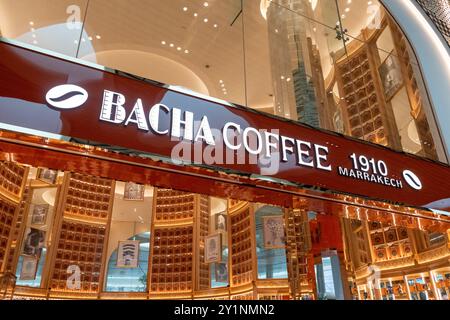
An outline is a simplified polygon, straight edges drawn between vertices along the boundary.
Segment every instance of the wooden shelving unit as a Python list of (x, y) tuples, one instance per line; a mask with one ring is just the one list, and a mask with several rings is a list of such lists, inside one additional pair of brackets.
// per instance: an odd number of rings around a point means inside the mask
[(13, 223), (15, 214), (17, 208), (17, 204), (7, 200), (0, 197), (0, 268), (5, 261), (7, 257), (7, 253), (9, 240), (11, 234), (14, 227)]
[(193, 287), (193, 281), (192, 277), (193, 271), (193, 226), (187, 226), (185, 227), (155, 228), (154, 231), (152, 251), (151, 276), (150, 291), (162, 293), (169, 292), (192, 291)]
[(383, 261), (401, 258), (411, 256), (413, 253), (411, 243), (409, 237), (407, 228), (404, 227), (388, 226), (378, 222), (369, 222), (369, 227), (371, 243), (373, 247), (374, 257), (373, 261)]
[(310, 252), (312, 247), (310, 232), (306, 210), (302, 209), (285, 210), (286, 240), (288, 271), (290, 279), (289, 280), (291, 294), (294, 299), (300, 299), (304, 295), (309, 295), (313, 293), (315, 284), (309, 280), (314, 279), (314, 267), (313, 258)]
[(194, 289), (194, 282), (193, 275), (195, 254), (194, 219), (198, 203), (198, 195), (189, 193), (160, 188), (154, 188), (152, 227), (151, 263), (149, 263), (149, 286), (151, 294), (161, 294), (168, 293), (187, 292), (191, 293)]
[[(97, 294), (101, 290), (102, 280), (101, 275), (105, 266), (106, 260), (104, 256), (107, 243), (114, 191), (114, 184), (112, 180), (74, 173), (66, 173), (63, 186), (64, 190), (60, 204), (62, 213), (56, 244), (52, 272), (49, 285), (51, 296), (62, 296), (71, 292), (75, 294)], [(67, 280), (70, 275), (68, 271), (69, 266), (76, 266), (80, 268), (81, 275), (80, 282), (80, 288), (67, 288)]]
[(28, 207), (29, 195), (30, 187), (25, 187), (23, 192), (21, 201), (20, 201), (16, 219), (11, 236), (10, 251), (8, 255), (8, 260), (5, 269), (10, 272), (15, 272), (15, 267), (17, 262), (18, 254), (16, 256), (16, 251), (17, 251), (21, 234), (22, 227), (25, 222), (27, 216), (26, 211)]
[(26, 181), (26, 177), (28, 173), (28, 169), (13, 162), (5, 161), (0, 161), (0, 193), (4, 196), (16, 202), (20, 201), (24, 188)]
[(79, 291), (88, 292), (97, 292), (99, 288), (100, 274), (105, 239), (106, 227), (100, 225), (96, 226), (78, 222), (72, 222), (65, 220), (62, 224), (59, 239), (51, 284), (51, 289), (64, 291), (68, 289), (66, 285), (68, 274), (67, 270), (70, 265), (75, 265), (79, 267), (81, 272), (81, 287)]
[(112, 195), (112, 181), (110, 180), (94, 177), (90, 177), (75, 173), (72, 173), (69, 182), (68, 190), (65, 201), (64, 216), (67, 217), (72, 217), (76, 219), (85, 219), (97, 222), (106, 222), (109, 216), (111, 195)]
[(336, 63), (336, 71), (337, 81), (343, 100), (344, 113), (346, 120), (347, 133), (353, 137), (387, 146), (391, 144), (387, 137), (389, 134), (388, 129), (387, 118), (381, 113), (386, 107), (384, 99), (376, 88), (377, 72), (370, 59), (371, 52), (367, 45), (362, 45), (360, 48), (351, 53), (345, 58)]
[(253, 218), (250, 213), (250, 207), (248, 203), (231, 203), (229, 206), (229, 212), (230, 228), (231, 232), (229, 236), (231, 244), (230, 248), (231, 264), (231, 286), (240, 286), (250, 283), (255, 280), (253, 275), (255, 261), (254, 260), (255, 249), (252, 238), (254, 236), (254, 232), (252, 220)]
[(197, 285), (195, 290), (205, 290), (210, 288), (210, 264), (205, 263), (205, 237), (209, 235), (210, 231), (210, 204), (209, 197), (202, 195), (198, 196), (198, 203), (199, 211), (198, 209), (197, 228), (196, 232), (198, 235), (198, 247), (199, 249), (198, 254), (198, 258), (199, 264), (197, 276)]
[(155, 222), (169, 221), (170, 222), (181, 220), (192, 219), (194, 215), (194, 211), (195, 207), (194, 199), (195, 195), (191, 193), (185, 193), (168, 189), (162, 189), (158, 188), (156, 192)]
[(431, 109), (430, 108), (427, 101), (423, 101), (422, 96), (426, 96), (426, 92), (422, 80), (417, 78), (415, 74), (420, 74), (420, 71), (412, 50), (407, 40), (398, 26), (393, 19), (388, 18), (388, 23), (394, 40), (396, 56), (398, 56), (405, 82), (406, 89), (411, 107), (411, 114), (415, 121), (420, 141), (422, 148), (421, 155), (432, 159), (437, 160), (438, 158), (435, 144), (434, 144), (432, 135), (425, 110), (425, 108)]
[(19, 231), (16, 224), (20, 224), (20, 219), (18, 219), (19, 209), (22, 206), (20, 202), (25, 188), (28, 172), (28, 168), (9, 161), (0, 161), (0, 271), (9, 270), (11, 269), (12, 260), (14, 256), (15, 244), (13, 241)]

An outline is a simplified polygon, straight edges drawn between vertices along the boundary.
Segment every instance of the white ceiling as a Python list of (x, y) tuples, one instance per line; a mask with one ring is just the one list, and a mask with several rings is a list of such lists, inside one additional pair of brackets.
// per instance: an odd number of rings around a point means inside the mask
[[(172, 0), (168, 1), (154, 0), (91, 0), (88, 5), (86, 0), (28, 0), (24, 1), (10, 0), (0, 0), (0, 30), (4, 36), (21, 40), (73, 56), (77, 55), (84, 59), (165, 83), (182, 86), (201, 93), (269, 112), (273, 104), (273, 94), (267, 22), (261, 13), (261, 4), (268, 6), (267, 0), (244, 0), (243, 15), (239, 15), (242, 0)], [(276, 0), (279, 10), (286, 14), (299, 13), (332, 26), (338, 21), (335, 0), (318, 0), (311, 3), (316, 6), (313, 12), (308, 0)], [(321, 52), (325, 76), (331, 68), (329, 53), (342, 49), (342, 42), (336, 40), (334, 30), (316, 23), (307, 22), (308, 34), (314, 38)], [(342, 12), (349, 8), (343, 23), (351, 35), (358, 36), (361, 28), (369, 22), (368, 0), (338, 0)], [(80, 27), (87, 11), (82, 37)], [(72, 24), (73, 18), (78, 18), (79, 24)], [(374, 5), (378, 5), (378, 0), (373, 0)]]

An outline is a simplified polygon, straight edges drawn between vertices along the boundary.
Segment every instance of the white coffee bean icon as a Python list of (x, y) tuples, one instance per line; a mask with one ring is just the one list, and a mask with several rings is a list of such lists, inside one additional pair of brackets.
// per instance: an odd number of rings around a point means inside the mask
[(86, 90), (78, 86), (70, 84), (66, 84), (57, 86), (48, 91), (46, 95), (46, 100), (48, 104), (56, 108), (65, 109), (71, 109), (76, 108), (82, 105), (87, 101), (88, 95)]
[(416, 190), (421, 190), (422, 188), (422, 183), (421, 181), (416, 174), (409, 170), (404, 170), (403, 173), (403, 177), (409, 186)]

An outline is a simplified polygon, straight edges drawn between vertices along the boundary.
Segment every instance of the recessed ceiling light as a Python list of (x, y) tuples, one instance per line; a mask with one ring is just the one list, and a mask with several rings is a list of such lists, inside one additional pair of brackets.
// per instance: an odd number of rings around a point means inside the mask
[(206, 23), (208, 22), (208, 19), (206, 18), (205, 17), (203, 21)]
[(345, 17), (345, 14), (342, 14), (341, 17), (343, 19), (345, 19), (346, 15)]
[(219, 26), (216, 24), (213, 25), (215, 29), (216, 28)]
[(32, 27), (30, 30), (33, 32), (35, 32), (35, 28)]
[(33, 20), (32, 22), (31, 20), (29, 23), (30, 26), (33, 26), (34, 24)]
[(186, 11), (184, 12), (188, 11), (188, 8), (187, 7), (183, 7), (183, 11)]
[(162, 46), (163, 45), (166, 45), (166, 42), (165, 41), (161, 41)]
[(177, 47), (177, 50), (180, 51), (181, 51), (181, 47)]
[(90, 40), (91, 42), (93, 39), (91, 36), (87, 38)]
[(345, 8), (345, 12), (349, 12), (350, 10), (350, 8)]
[(174, 44), (172, 43), (168, 46), (173, 47), (174, 47)]
[(188, 54), (189, 52), (189, 50), (184, 50), (184, 53)]
[(291, 81), (291, 78), (287, 78), (286, 80), (287, 82)]
[(210, 6), (209, 5), (208, 2), (204, 2), (203, 6), (206, 7)]
[(100, 35), (96, 35), (97, 40), (98, 39), (101, 39), (101, 36)]
[(194, 13), (194, 17), (197, 17), (199, 15), (196, 13)]

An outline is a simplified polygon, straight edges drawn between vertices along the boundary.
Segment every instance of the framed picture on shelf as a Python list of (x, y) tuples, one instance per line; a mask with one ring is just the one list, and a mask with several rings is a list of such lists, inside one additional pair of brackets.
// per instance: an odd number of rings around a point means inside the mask
[(38, 225), (45, 225), (46, 223), (48, 213), (50, 208), (49, 204), (35, 204), (33, 207), (32, 215), (31, 220), (31, 224)]
[(40, 230), (35, 228), (27, 228), (25, 236), (25, 238), (23, 250), (23, 254), (26, 255), (31, 256), (40, 257), (42, 250), (43, 247), (44, 249), (45, 243), (45, 235), (46, 235), (45, 231)]
[(57, 179), (58, 171), (45, 168), (38, 168), (37, 175), (37, 180), (39, 180), (45, 182), (49, 184), (55, 184)]
[(216, 282), (227, 283), (228, 281), (228, 267), (227, 263), (216, 263), (215, 266), (215, 278)]
[(212, 263), (217, 262), (215, 263), (221, 262), (222, 244), (221, 237), (221, 233), (216, 234), (205, 237), (205, 263)]
[(38, 258), (37, 257), (27, 256), (22, 256), (22, 264), (20, 273), (19, 280), (35, 280), (36, 276), (38, 262)]
[(124, 194), (124, 200), (141, 201), (145, 200), (144, 199), (145, 185), (139, 184), (132, 182), (127, 182), (125, 183)]
[(271, 249), (284, 248), (285, 246), (284, 220), (283, 216), (262, 216), (263, 222), (263, 227), (264, 247), (267, 249)]
[(126, 240), (124, 241), (119, 241), (117, 259), (117, 268), (137, 268), (139, 260), (139, 241), (135, 240)]
[(385, 97), (386, 101), (390, 101), (399, 90), (403, 86), (404, 82), (399, 61), (397, 57), (392, 52), (379, 67), (379, 73), (383, 87)]
[(227, 230), (227, 216), (224, 212), (215, 214), (214, 218), (215, 224), (215, 230), (218, 231), (222, 231), (226, 232)]

